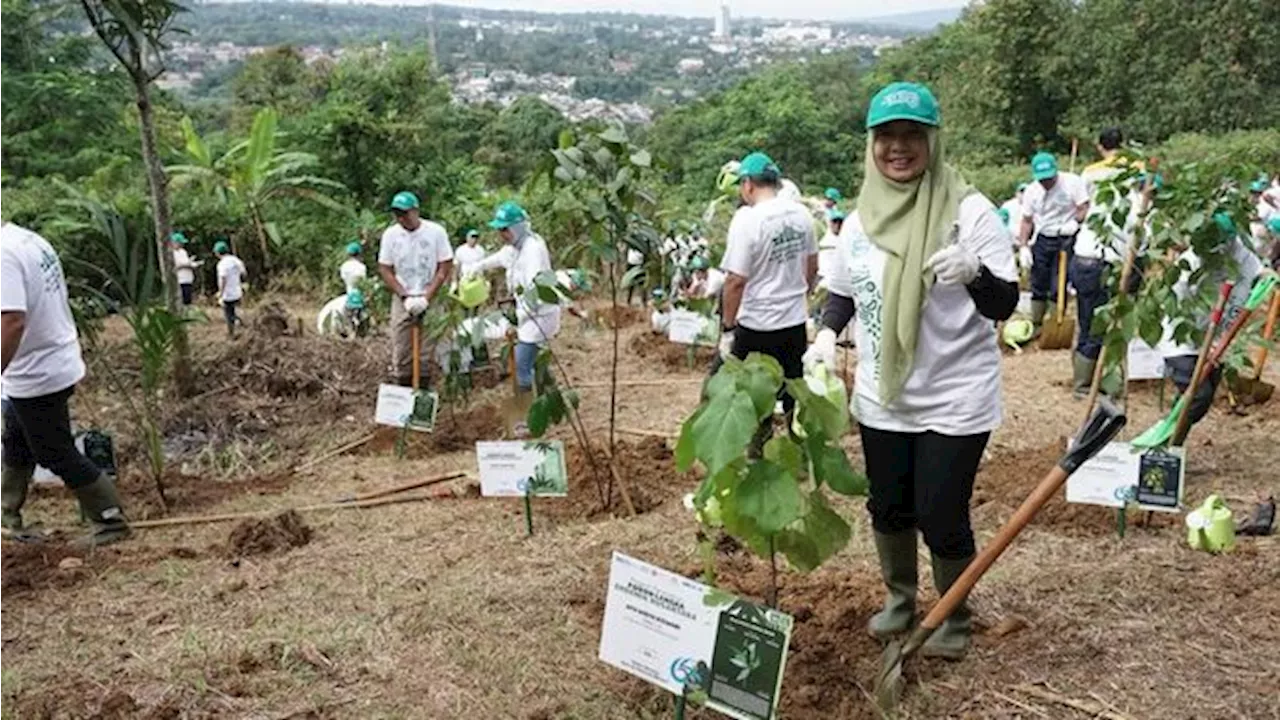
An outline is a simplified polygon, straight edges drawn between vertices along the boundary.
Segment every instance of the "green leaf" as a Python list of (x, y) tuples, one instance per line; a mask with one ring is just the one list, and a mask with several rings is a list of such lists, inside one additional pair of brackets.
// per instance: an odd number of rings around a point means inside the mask
[[(757, 419), (762, 420), (770, 416), (773, 412), (776, 405), (778, 392), (780, 384), (772, 375), (768, 369), (753, 361), (757, 356), (753, 355), (748, 357), (744, 367), (744, 371), (738, 374), (736, 383), (739, 390), (745, 393), (750, 397)], [(779, 367), (779, 378), (781, 373)]]
[(699, 418), (705, 412), (705, 406), (698, 408), (693, 414), (682, 423), (681, 430), (675, 450), (675, 459), (677, 470), (684, 471), (689, 469), (696, 458), (695, 433), (693, 429)]
[(809, 495), (808, 512), (792, 525), (775, 536), (775, 546), (795, 568), (805, 572), (812, 571), (847, 545), (851, 535), (851, 528), (839, 515), (830, 509), (820, 491), (815, 491)]
[(812, 392), (803, 378), (787, 380), (787, 390), (797, 402), (797, 410), (799, 422), (809, 432), (816, 428), (829, 438), (840, 438), (848, 428), (849, 422), (847, 408), (837, 406), (823, 397)]
[(799, 476), (804, 468), (804, 454), (800, 446), (786, 434), (773, 437), (765, 443), (763, 450), (763, 458), (788, 470), (794, 475)]
[(607, 143), (616, 144), (624, 144), (628, 142), (628, 137), (624, 129), (616, 124), (608, 128), (599, 134), (600, 140)]
[(630, 162), (634, 165), (646, 168), (650, 167), (652, 162), (652, 157), (650, 152), (644, 149), (640, 149), (630, 155)]
[(713, 474), (743, 454), (758, 427), (757, 417), (754, 411), (751, 399), (746, 393), (736, 392), (731, 395), (722, 395), (710, 401), (691, 421), (691, 434), (696, 456), (706, 467), (708, 473)]
[(542, 437), (546, 432), (549, 422), (551, 413), (547, 396), (543, 396), (535, 399), (530, 406), (526, 419), (530, 435), (534, 437)]
[(833, 491), (848, 496), (864, 496), (868, 493), (869, 483), (866, 476), (855, 472), (851, 466), (843, 448), (827, 446), (822, 436), (811, 434), (807, 440), (807, 444), (815, 476), (815, 480), (818, 484), (825, 483), (831, 487)]
[(765, 535), (775, 533), (795, 521), (799, 515), (801, 507), (801, 495), (795, 475), (782, 466), (763, 459), (752, 464), (746, 476), (732, 496), (739, 516), (750, 519)]

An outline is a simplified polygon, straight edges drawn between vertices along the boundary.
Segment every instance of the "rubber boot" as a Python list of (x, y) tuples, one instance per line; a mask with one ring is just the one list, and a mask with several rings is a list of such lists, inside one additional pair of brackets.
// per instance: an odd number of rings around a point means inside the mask
[(913, 529), (904, 532), (891, 534), (875, 532), (874, 538), (883, 578), (888, 591), (884, 608), (869, 619), (867, 627), (869, 634), (878, 639), (885, 640), (910, 629), (915, 618), (915, 605), (918, 586), (917, 559), (917, 532)]
[(1096, 366), (1096, 360), (1091, 360), (1077, 351), (1073, 356), (1073, 372), (1072, 393), (1074, 398), (1078, 400), (1087, 397), (1092, 383), (1092, 379)]
[(109, 544), (126, 538), (132, 533), (124, 515), (119, 497), (113, 482), (105, 475), (99, 475), (97, 479), (90, 484), (73, 489), (84, 515), (90, 522), (92, 529), (90, 534), (76, 540), (74, 544), (83, 547), (94, 547)]
[[(965, 599), (961, 603), (923, 645), (920, 652), (922, 656), (954, 660), (960, 660), (965, 656), (970, 645), (972, 632), (972, 616)], [(933, 554), (932, 564), (936, 589), (941, 597), (962, 573), (972, 560), (972, 556), (957, 560), (942, 559)]]
[(1033, 300), (1031, 302), (1031, 319), (1033, 326), (1032, 340), (1036, 339), (1041, 335), (1041, 331), (1045, 316), (1048, 309), (1048, 302), (1045, 300)]
[(34, 474), (34, 466), (23, 467), (4, 465), (0, 469), (0, 525), (7, 534), (21, 532), (24, 528), (21, 512), (27, 496), (29, 486)]

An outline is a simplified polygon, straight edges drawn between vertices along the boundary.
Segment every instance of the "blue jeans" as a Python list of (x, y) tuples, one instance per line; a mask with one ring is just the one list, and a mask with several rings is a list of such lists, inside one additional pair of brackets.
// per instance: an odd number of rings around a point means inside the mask
[(1075, 289), (1078, 315), (1077, 322), (1079, 329), (1077, 344), (1077, 352), (1090, 360), (1098, 360), (1103, 340), (1103, 333), (1093, 333), (1091, 326), (1095, 311), (1109, 301), (1109, 294), (1106, 282), (1106, 276), (1110, 265), (1101, 259), (1074, 257), (1071, 263), (1069, 277), (1072, 285)]
[(1058, 253), (1064, 250), (1068, 253), (1068, 265), (1069, 267), (1075, 239), (1074, 236), (1050, 237), (1038, 234), (1035, 243), (1031, 246), (1033, 261), (1030, 276), (1032, 300), (1056, 300)]
[(520, 390), (528, 391), (533, 389), (535, 363), (539, 348), (539, 344), (520, 341), (515, 344), (515, 358), (517, 383)]

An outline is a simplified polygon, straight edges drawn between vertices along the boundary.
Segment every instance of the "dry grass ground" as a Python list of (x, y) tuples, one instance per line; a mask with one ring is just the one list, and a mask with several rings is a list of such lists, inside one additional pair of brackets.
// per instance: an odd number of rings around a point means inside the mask
[[(577, 718), (657, 718), (670, 716), (669, 698), (595, 660), (608, 559), (615, 548), (680, 572), (696, 569), (692, 519), (679, 504), (680, 483), (672, 483), (667, 501), (633, 519), (536, 509), (537, 534), (526, 539), (518, 502), (463, 497), (305, 516), (311, 541), (286, 551), (237, 558), (227, 550), (230, 523), (139, 531), (133, 541), (80, 558), (58, 544), (4, 546), (3, 639), (3, 713), (5, 718)], [(982, 630), (968, 659), (961, 663), (912, 665), (904, 718), (1280, 718), (1280, 546), (1274, 539), (1244, 540), (1237, 551), (1217, 558), (1185, 549), (1180, 521), (1161, 519), (1118, 540), (1108, 510), (1056, 511), (1032, 526), (979, 585), (974, 601)], [(350, 377), (350, 394), (322, 368), (305, 368), (319, 376), (317, 388), (292, 388), (311, 415), (288, 412), (289, 397), (266, 388), (230, 390), (225, 412), (267, 420), (269, 433), (224, 422), (227, 446), (238, 447), (245, 466), (179, 479), (216, 488), (175, 512), (223, 512), (293, 508), (446, 471), (475, 469), (471, 451), (439, 453), (420, 443), (401, 461), (388, 451), (345, 454), (298, 475), (274, 472), (369, 429), (376, 377)], [(780, 603), (800, 618), (784, 687), (783, 718), (873, 718), (867, 696), (880, 649), (861, 630), (881, 592), (863, 508), (852, 501), (840, 509), (858, 522), (853, 543), (813, 576), (785, 573)], [(1052, 444), (1078, 424), (1083, 407), (1068, 396), (1069, 353), (1029, 352), (1004, 358), (1006, 422), (994, 436), (975, 500), (974, 525), (988, 538), (1047, 469)], [(1231, 415), (1221, 402), (1191, 437), (1188, 503), (1222, 491), (1239, 513), (1261, 494), (1276, 493), (1280, 400), (1243, 416)], [(669, 378), (670, 385), (624, 387), (619, 396), (619, 425), (630, 429), (672, 431), (696, 403), (696, 373), (673, 363), (623, 360), (623, 379)], [(575, 379), (606, 380), (608, 334), (570, 322), (556, 346)], [(729, 586), (759, 596), (766, 576), (760, 562), (736, 553), (722, 557), (722, 580)], [(50, 526), (73, 522), (73, 506), (64, 493), (37, 492), (28, 514)], [(79, 414), (128, 435), (100, 388), (87, 387), (76, 402)], [(1158, 416), (1155, 391), (1142, 387), (1132, 398), (1130, 437)], [(582, 390), (588, 426), (607, 423), (607, 388)], [(198, 330), (202, 357), (215, 362), (224, 342), (216, 326)], [(290, 378), (291, 365), (260, 350), (252, 361)], [(343, 354), (382, 357), (376, 341)], [(126, 489), (139, 503), (149, 489), (140, 477)], [(622, 347), (644, 328), (627, 328)]]

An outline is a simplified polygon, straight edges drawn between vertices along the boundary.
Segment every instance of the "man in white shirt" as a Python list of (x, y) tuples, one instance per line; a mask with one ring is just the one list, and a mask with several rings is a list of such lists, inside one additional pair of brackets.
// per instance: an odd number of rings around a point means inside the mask
[[(720, 345), (720, 358), (732, 356), (742, 359), (752, 352), (760, 352), (777, 359), (789, 380), (803, 375), (802, 357), (807, 348), (807, 296), (817, 276), (817, 247), (812, 219), (807, 209), (798, 202), (780, 197), (782, 174), (778, 166), (764, 153), (754, 152), (743, 159), (739, 168), (739, 193), (746, 206), (737, 211), (729, 227), (726, 248), (721, 267), (726, 273), (722, 305), (723, 330)], [(784, 407), (789, 413), (795, 401), (784, 393)]]
[(363, 248), (359, 242), (353, 240), (346, 245), (345, 250), (347, 258), (339, 268), (339, 274), (344, 286), (344, 290), (347, 294), (358, 287), (359, 283), (367, 278), (367, 268), (361, 259)]
[[(418, 199), (412, 192), (402, 191), (394, 196), (390, 207), (396, 221), (385, 230), (382, 236), (378, 257), (380, 275), (393, 296), (390, 321), (393, 343), (390, 373), (395, 382), (408, 386), (412, 384), (412, 327), (419, 324), (431, 300), (452, 274), (453, 254), (446, 230), (440, 224), (422, 219)], [(422, 363), (419, 370), (426, 372), (431, 363)]]
[(454, 252), (454, 265), (456, 272), (460, 277), (462, 268), (480, 262), (487, 254), (484, 248), (479, 245), (480, 233), (474, 229), (468, 229), (465, 235), (465, 241)]
[(0, 229), (0, 321), (2, 325), (3, 383), (3, 458), (0, 482), (3, 527), (6, 533), (22, 533), (21, 511), (37, 464), (50, 469), (76, 496), (83, 512), (93, 526), (93, 533), (78, 542), (94, 547), (128, 537), (129, 529), (113, 482), (76, 448), (70, 426), (68, 401), (85, 372), (76, 330), (69, 306), (66, 282), (57, 254), (43, 237), (7, 222)]
[(1036, 336), (1040, 332), (1050, 299), (1054, 295), (1057, 282), (1058, 255), (1060, 251), (1071, 253), (1080, 224), (1087, 214), (1089, 202), (1088, 192), (1082, 179), (1073, 173), (1059, 172), (1055, 157), (1047, 152), (1039, 152), (1032, 158), (1032, 174), (1035, 181), (1024, 190), (1021, 208), (1021, 221), (1018, 237), (1019, 247), (1027, 247), (1034, 228), (1036, 241), (1031, 245), (1033, 260), (1031, 272), (1032, 318)]
[(183, 305), (190, 306), (193, 300), (193, 287), (195, 276), (194, 270), (203, 264), (198, 261), (193, 261), (185, 248), (188, 240), (183, 233), (175, 231), (171, 233), (170, 244), (173, 256), (176, 277), (178, 281)]
[(236, 325), (240, 322), (237, 316), (237, 308), (243, 297), (243, 279), (247, 273), (244, 263), (232, 253), (227, 242), (220, 240), (214, 244), (214, 253), (218, 260), (216, 267), (218, 283), (219, 302), (222, 307), (229, 337), (234, 336)]

